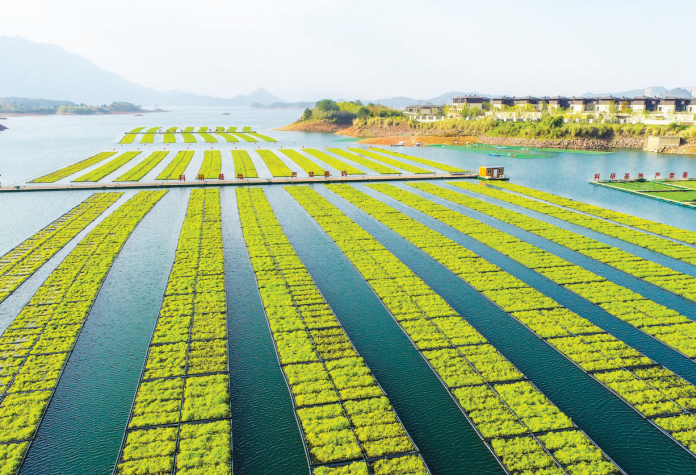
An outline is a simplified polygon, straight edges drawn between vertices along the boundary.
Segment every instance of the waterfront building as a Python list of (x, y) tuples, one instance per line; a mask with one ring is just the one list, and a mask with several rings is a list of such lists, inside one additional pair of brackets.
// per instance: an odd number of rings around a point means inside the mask
[(444, 106), (432, 105), (412, 105), (406, 107), (404, 110), (404, 115), (410, 120), (416, 120), (420, 122), (432, 122), (442, 120), (444, 120)]
[(570, 107), (571, 111), (575, 113), (581, 113), (590, 111), (594, 111), (596, 108), (597, 101), (595, 98), (581, 97), (575, 97), (575, 96), (569, 99)]
[(633, 111), (645, 111), (652, 112), (656, 110), (660, 100), (657, 98), (645, 95), (643, 96), (634, 97), (631, 101), (631, 107)]
[(503, 96), (495, 98), (492, 101), (492, 106), (496, 108), (501, 109), (503, 108), (503, 106), (509, 107), (513, 107), (515, 105), (514, 100), (514, 99), (509, 97)]
[(657, 108), (658, 111), (662, 112), (671, 113), (684, 112), (688, 111), (689, 105), (693, 100), (683, 98), (673, 97), (666, 97), (661, 99)]
[(568, 109), (570, 106), (570, 99), (565, 97), (558, 96), (549, 98), (547, 97), (542, 98), (543, 102), (548, 104), (549, 109)]

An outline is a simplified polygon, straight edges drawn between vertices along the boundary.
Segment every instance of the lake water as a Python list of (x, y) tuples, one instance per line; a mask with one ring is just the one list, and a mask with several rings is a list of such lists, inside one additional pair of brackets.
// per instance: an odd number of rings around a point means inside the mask
[[(190, 191), (184, 189), (171, 190), (136, 229), (113, 266), (85, 326), (23, 467), (23, 474), (107, 474), (112, 470), (174, 254)], [(501, 474), (501, 470), (439, 382), (357, 272), (328, 237), (280, 186), (264, 187), (283, 228), (358, 349), (384, 389), (434, 474)], [(272, 131), (296, 119), (302, 111), (201, 108), (188, 108), (161, 114), (80, 117), (72, 116), (11, 118), (2, 122), (10, 129), (0, 133), (0, 181), (4, 185), (23, 182), (48, 170), (108, 150), (174, 151), (188, 148), (197, 151), (188, 173), (200, 166), (204, 150), (223, 150), (223, 173), (232, 174), (230, 149), (359, 147), (336, 135)], [(629, 473), (647, 475), (696, 473), (696, 459), (665, 437), (614, 396), (434, 261), (374, 220), (323, 187), (316, 188), (404, 261), (501, 351)], [(234, 454), (234, 469), (236, 474), (307, 473), (306, 461), (287, 390), (279, 370), (239, 228), (234, 188), (226, 187), (221, 192), (228, 306)], [(596, 172), (607, 178), (610, 173), (653, 176), (654, 172), (696, 173), (696, 157), (662, 155), (627, 149), (604, 155), (561, 153), (550, 158), (516, 159), (434, 147), (399, 151), (473, 170), (484, 164), (503, 166), (513, 182), (695, 231), (695, 211), (587, 184)], [(358, 184), (357, 186), (489, 259), (696, 384), (696, 364), (489, 248)], [(90, 195), (90, 191), (0, 193), (0, 256)], [(139, 126), (238, 126), (251, 126), (260, 133), (279, 139), (277, 143), (161, 144), (118, 145), (123, 133)], [(696, 305), (518, 230), (459, 206), (442, 203), (498, 227), (633, 289), (696, 320)], [(43, 267), (0, 306), (0, 329), (5, 329), (42, 282), (75, 245), (76, 239)], [(694, 275), (695, 268), (565, 223), (566, 227)], [(261, 177), (270, 175), (260, 158), (253, 158)], [(552, 219), (525, 210), (526, 214), (560, 224)], [(147, 175), (153, 177), (167, 161)]]

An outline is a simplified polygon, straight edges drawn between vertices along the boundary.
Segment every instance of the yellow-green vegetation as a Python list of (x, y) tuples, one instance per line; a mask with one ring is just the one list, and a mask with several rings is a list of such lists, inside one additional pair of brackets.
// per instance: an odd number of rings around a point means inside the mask
[[(231, 474), (231, 439), (229, 377), (227, 350), (226, 303), (219, 189), (196, 189), (192, 190), (174, 261), (129, 420), (123, 450), (117, 466), (117, 473), (161, 473), (147, 470), (160, 466), (171, 472), (176, 458), (176, 473), (200, 473)], [(202, 424), (189, 424), (197, 421), (207, 421)], [(175, 444), (178, 434), (179, 444)]]
[[(562, 197), (552, 194), (513, 184), (495, 184), (502, 189), (538, 199), (534, 200), (509, 193), (503, 193), (489, 188), (481, 190), (481, 193), (494, 194), (494, 197), (592, 230), (645, 248), (688, 263), (696, 266), (696, 249), (672, 241), (668, 239), (662, 239), (636, 230), (645, 231), (696, 246), (696, 232), (690, 231), (611, 210)], [(605, 220), (613, 221), (618, 224), (609, 223)], [(543, 200), (548, 203), (542, 203), (536, 200)], [(637, 229), (631, 229), (625, 226), (629, 226)]]
[(122, 205), (107, 217), (88, 234), (49, 276), (2, 335), (2, 392), (5, 396), (0, 404), (0, 441), (5, 449), (2, 470), (7, 474), (15, 473), (36, 432), (85, 321), (113, 262), (135, 227), (167, 191), (142, 191)]
[(148, 129), (147, 129), (145, 133), (148, 134), (153, 134), (157, 132), (162, 128), (160, 127), (152, 127)]
[(257, 133), (248, 132), (248, 135), (254, 137), (261, 139), (267, 142), (277, 142), (277, 140), (268, 136)]
[(208, 131), (208, 127), (200, 127), (198, 130), (199, 135), (201, 133), (209, 132)]
[(249, 133), (247, 132), (252, 132), (252, 128), (249, 126), (245, 126), (242, 128), (242, 132)]
[(257, 150), (258, 155), (259, 154), (271, 173), (273, 177), (291, 177), (292, 173), (290, 169), (270, 150)]
[[(589, 300), (611, 314), (691, 358), (696, 357), (696, 323), (675, 311), (655, 303), (639, 294), (523, 241), (499, 231), (497, 236), (487, 233), (485, 243), (502, 253), (522, 263), (569, 290)], [(696, 289), (696, 279), (582, 235), (562, 229), (547, 223), (478, 199), (431, 184), (421, 183), (411, 186), (457, 204), (480, 212), (523, 229), (639, 278), (695, 301), (696, 295), (689, 289)], [(479, 187), (457, 182), (455, 185), (470, 191), (478, 192)]]
[(116, 152), (102, 152), (89, 158), (69, 166), (65, 167), (36, 179), (30, 181), (29, 183), (53, 183), (57, 181), (94, 165), (116, 154)]
[(137, 136), (135, 133), (127, 133), (121, 140), (119, 143), (122, 144), (132, 144), (134, 140)]
[(208, 133), (199, 132), (199, 135), (204, 138), (206, 144), (207, 143), (217, 143), (217, 139), (212, 135)]
[(216, 134), (222, 137), (229, 143), (235, 143), (239, 141), (236, 137), (228, 133), (224, 132), (219, 132)]
[(145, 129), (145, 127), (137, 127), (133, 129), (128, 133), (133, 134), (137, 134), (141, 132), (141, 131)]
[(297, 151), (294, 150), (284, 149), (279, 150), (289, 158), (308, 174), (313, 173), (317, 176), (324, 174), (325, 168), (319, 165), (306, 157)]
[(170, 153), (167, 151), (161, 151), (153, 153), (144, 160), (130, 170), (114, 180), (115, 182), (126, 181), (139, 181), (156, 166)]
[(189, 144), (193, 143), (197, 143), (197, 139), (195, 137), (192, 133), (184, 132), (183, 131), (182, 136), (183, 138), (185, 143), (189, 143)]
[(11, 294), (36, 271), (100, 215), (120, 197), (123, 193), (99, 193), (93, 195), (29, 238), (0, 258), (0, 302), (4, 301)]
[(369, 169), (382, 174), (401, 174), (402, 172), (373, 161), (356, 154), (350, 153), (346, 150), (335, 148), (329, 148), (328, 151), (347, 159), (351, 160)]
[(227, 131), (228, 133), (232, 133), (236, 132), (237, 127), (229, 126), (231, 127), (228, 127)]
[(258, 139), (249, 135), (242, 133), (236, 132), (235, 135), (243, 140), (243, 141), (248, 142), (258, 142)]
[(312, 466), (369, 458), (373, 459), (416, 452), (415, 446), (398, 419), (384, 393), (351, 342), (282, 230), (262, 189), (258, 188), (237, 189), (237, 201), (243, 233), (279, 361), (286, 380)]
[[(389, 206), (347, 185), (333, 185), (329, 188), (377, 219), (447, 268), (598, 381), (653, 423), (655, 417), (665, 417), (675, 414), (685, 414), (696, 422), (696, 414), (691, 413), (696, 407), (696, 387), (643, 355), (638, 351), (491, 263), (471, 251)], [(496, 229), (398, 187), (379, 184), (370, 187), (443, 222), (463, 233), (487, 243), (503, 238)], [(671, 434), (695, 452), (696, 444), (689, 445), (676, 434)], [(548, 260), (547, 267), (554, 267), (556, 261)], [(614, 301), (613, 295), (608, 295), (606, 302)]]
[(430, 174), (435, 173), (431, 170), (427, 170), (409, 164), (405, 162), (387, 157), (382, 156), (378, 154), (365, 149), (355, 148), (350, 151), (358, 154), (380, 161), (389, 165), (397, 167), (415, 174)]
[(149, 133), (147, 133), (143, 135), (140, 142), (141, 144), (145, 144), (150, 143), (150, 144), (154, 142), (155, 134)]
[[(500, 458), (502, 464), (510, 471), (545, 469), (550, 473), (571, 473), (584, 468), (590, 473), (619, 473), (617, 469), (583, 433), (509, 362), (439, 296), (380, 243), (319, 194), (304, 185), (285, 188), (308, 212), (335, 242), (366, 280), (436, 373), (489, 449)], [(550, 453), (552, 442), (561, 440), (566, 434), (569, 438), (565, 445), (577, 447), (577, 458), (565, 460)], [(408, 220), (392, 209), (387, 224)], [(341, 195), (350, 199), (354, 189), (344, 185), (339, 187), (331, 186), (332, 190), (346, 190)], [(546, 444), (533, 437), (538, 434), (553, 435)], [(373, 210), (382, 217), (386, 208)], [(425, 245), (427, 237), (419, 242)]]
[(73, 180), (73, 182), (96, 182), (111, 174), (137, 157), (142, 152), (138, 151), (133, 152), (126, 152), (118, 156), (112, 160), (84, 175)]
[(258, 174), (256, 169), (247, 151), (241, 150), (234, 150), (230, 153), (232, 153), (233, 159), (233, 164), (236, 175), (241, 174), (245, 178), (258, 178)]
[(303, 113), (301, 119), (303, 121), (319, 121), (343, 124), (348, 124), (353, 123), (355, 119), (359, 118), (376, 117), (403, 117), (403, 112), (399, 110), (377, 104), (370, 103), (364, 106), (360, 100), (349, 102), (337, 102), (327, 99), (316, 102), (314, 109), (307, 108)]
[(462, 173), (468, 171), (462, 169), (430, 160), (417, 157), (386, 149), (378, 148), (373, 148), (370, 150), (402, 158), (419, 163), (443, 170), (452, 173)]
[(194, 131), (194, 127), (185, 127), (183, 131), (184, 132), (189, 133)]
[(166, 180), (179, 179), (180, 175), (183, 175), (193, 157), (194, 153), (193, 151), (179, 151), (170, 164), (158, 175), (157, 180)]
[(221, 172), (221, 152), (217, 150), (206, 150), (204, 154), (204, 159), (198, 174), (198, 178), (211, 179), (217, 179)]
[(313, 149), (304, 149), (304, 151), (315, 158), (320, 160), (326, 163), (335, 169), (343, 172), (344, 171), (349, 175), (362, 175), (367, 173), (354, 167), (350, 165), (343, 161), (339, 160), (332, 156), (319, 150)]
[(176, 143), (176, 134), (167, 132), (166, 134), (165, 132), (163, 139), (163, 143), (167, 144), (168, 143)]

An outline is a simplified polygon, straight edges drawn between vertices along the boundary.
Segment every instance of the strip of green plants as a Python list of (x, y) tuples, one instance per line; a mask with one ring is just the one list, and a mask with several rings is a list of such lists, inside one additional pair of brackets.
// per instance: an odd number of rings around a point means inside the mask
[(249, 135), (242, 133), (236, 132), (235, 135), (243, 140), (243, 141), (248, 142), (258, 142), (258, 139)]
[[(418, 205), (429, 214), (435, 212), (439, 220), (458, 230), (467, 228), (470, 236), (530, 268), (558, 284), (597, 305), (607, 312), (653, 337), (690, 358), (696, 357), (696, 323), (675, 311), (654, 302), (633, 291), (501, 231), (495, 230), (459, 213), (444, 213), (445, 207), (434, 208), (423, 198), (395, 192), (390, 187), (371, 187), (389, 195), (397, 194), (403, 199), (408, 199), (411, 206)], [(693, 300), (693, 293), (681, 291), (696, 287), (696, 279), (591, 239), (507, 209), (431, 184), (419, 183), (410, 186), (517, 226), (525, 230), (658, 286)]]
[(195, 138), (194, 134), (186, 132), (185, 131), (182, 135), (185, 143), (191, 144), (193, 143), (197, 143), (197, 139)]
[[(98, 193), (91, 196), (74, 208), (23, 242), (0, 258), (0, 303), (10, 295), (35, 272), (78, 234), (83, 230), (117, 200), (121, 197), (123, 193)], [(0, 394), (5, 383), (0, 378)]]
[[(188, 208), (180, 235), (176, 254), (132, 408), (115, 472), (119, 474), (150, 473), (231, 473), (231, 435), (226, 301), (219, 189), (196, 189), (191, 191)], [(143, 467), (157, 467), (156, 471), (146, 471)]]
[(229, 126), (231, 127), (228, 127), (227, 131), (228, 133), (232, 133), (236, 132), (237, 127)]
[[(305, 186), (285, 188), (322, 227), (359, 271), (441, 380), (488, 448), (508, 472), (515, 473), (543, 469), (545, 473), (573, 473), (577, 470), (587, 470), (592, 473), (618, 473), (619, 469), (557, 408), (482, 336), (438, 295), (381, 244), (316, 192)], [(554, 455), (562, 447), (572, 450), (578, 455), (572, 460)], [(559, 440), (559, 447), (550, 447), (540, 440), (540, 434), (549, 435), (548, 440)], [(356, 189), (345, 187), (337, 187), (350, 194)], [(419, 243), (425, 244), (427, 234)]]
[(122, 144), (132, 144), (137, 135), (133, 133), (127, 133), (121, 140), (119, 143)]
[(379, 148), (373, 147), (372, 150), (377, 151), (381, 153), (390, 155), (402, 158), (419, 163), (443, 170), (452, 173), (462, 173), (468, 171), (459, 168), (444, 164), (438, 162), (417, 157), (386, 149)]
[(142, 191), (122, 205), (107, 217), (86, 236), (50, 275), (2, 335), (1, 364), (0, 377), (3, 382), (3, 398), (0, 404), (0, 440), (7, 455), (3, 460), (3, 473), (14, 474), (19, 469), (25, 453), (34, 437), (85, 321), (113, 262), (133, 230), (166, 191)]
[[(691, 244), (696, 246), (696, 232), (686, 230), (592, 205), (587, 204), (555, 195), (508, 183), (496, 182), (495, 186), (503, 189), (549, 202), (557, 206), (552, 205), (509, 193), (503, 192), (486, 187), (476, 191), (544, 214), (620, 239), (685, 262), (696, 266), (696, 249), (666, 239), (662, 239), (625, 227), (628, 226), (669, 238)], [(613, 221), (620, 224), (614, 224), (603, 220)], [(597, 216), (600, 220), (587, 215)], [(581, 214), (574, 211), (587, 214)]]
[(220, 126), (215, 128), (215, 132), (224, 132), (225, 130), (225, 128)]
[[(668, 417), (678, 414), (696, 418), (691, 412), (696, 408), (696, 388), (672, 372), (662, 367), (632, 348), (523, 282), (455, 242), (378, 200), (347, 185), (333, 185), (329, 188), (374, 217), (439, 262), (542, 339), (649, 420), (659, 426), (653, 419), (659, 417)], [(460, 214), (396, 187), (387, 185), (376, 187), (382, 192), (437, 219), (449, 215), (459, 219)], [(466, 226), (457, 226), (457, 230), (475, 238), (491, 227), (471, 219)], [(695, 453), (696, 444), (682, 435), (666, 434)]]
[(150, 143), (150, 144), (154, 143), (155, 134), (153, 133), (147, 133), (143, 135), (140, 142), (142, 144), (146, 144)]
[(379, 163), (367, 159), (362, 156), (355, 154), (350, 153), (342, 149), (334, 148), (330, 148), (328, 151), (335, 154), (353, 161), (369, 169), (381, 174), (401, 174), (401, 172), (397, 170), (387, 167)]
[(355, 148), (350, 150), (351, 151), (369, 158), (371, 158), (395, 167), (417, 174), (431, 174), (435, 173), (431, 170), (428, 170), (417, 167), (400, 160), (398, 160), (383, 156), (366, 149)]
[(139, 181), (156, 166), (170, 153), (167, 151), (160, 151), (153, 153), (140, 163), (113, 181), (117, 182), (130, 181), (136, 182)]
[(94, 165), (116, 154), (118, 152), (102, 152), (89, 158), (76, 163), (67, 167), (65, 167), (41, 177), (30, 181), (29, 183), (53, 183), (64, 178)]
[(249, 126), (245, 126), (242, 128), (242, 132), (252, 132), (252, 128)]
[(192, 151), (179, 151), (175, 157), (158, 176), (155, 180), (166, 180), (179, 179), (180, 175), (184, 174), (186, 169), (193, 158), (194, 152)]
[(198, 134), (208, 132), (209, 128), (207, 127), (199, 127), (198, 131), (196, 132), (200, 133)]
[(163, 143), (167, 144), (172, 143), (176, 143), (176, 135), (173, 133), (166, 133), (164, 134)]
[(199, 135), (204, 138), (205, 143), (217, 143), (217, 139), (212, 135), (208, 133), (203, 133), (199, 132)]
[(257, 152), (260, 156), (268, 168), (271, 173), (273, 177), (292, 177), (292, 172), (279, 157), (269, 150), (257, 150)]
[(162, 128), (160, 127), (152, 127), (148, 129), (147, 129), (145, 133), (148, 134), (153, 134), (157, 132)]
[(176, 133), (178, 129), (178, 127), (174, 126), (172, 127), (167, 128), (166, 132), (169, 133)]
[(218, 179), (221, 172), (221, 152), (218, 150), (206, 150), (204, 154), (204, 159), (201, 167), (199, 171), (198, 177), (201, 177), (205, 179)]
[(268, 136), (257, 133), (254, 133), (248, 132), (249, 135), (263, 140), (267, 142), (277, 142), (277, 140)]
[(227, 143), (237, 143), (238, 139), (234, 136), (230, 134), (223, 131), (222, 132), (218, 132), (217, 134), (225, 139)]
[(344, 171), (349, 175), (363, 175), (367, 173), (358, 169), (319, 150), (313, 149), (304, 149), (305, 152), (317, 159), (326, 163), (337, 170)]
[[(417, 449), (393, 410), (387, 397), (354, 347), (329, 306), (284, 234), (262, 189), (258, 188), (237, 189), (238, 206), (243, 233), (279, 361), (292, 397), (296, 415), (302, 434), (310, 467), (330, 464), (362, 461), (359, 466), (348, 466), (351, 470), (368, 468), (368, 460), (372, 465), (379, 459), (400, 455), (417, 454)], [(419, 456), (420, 468), (415, 473), (429, 473)], [(338, 470), (326, 473), (343, 473)]]
[(129, 152), (126, 152), (118, 156), (112, 160), (84, 175), (73, 180), (73, 182), (95, 182), (99, 181), (110, 174), (114, 172), (134, 159), (142, 153), (139, 151), (133, 151)]
[(194, 131), (194, 127), (185, 127), (183, 131), (183, 132), (188, 133), (192, 132)]
[(324, 167), (322, 167), (316, 163), (295, 150), (281, 149), (280, 151), (284, 154), (300, 167), (304, 171), (308, 174), (313, 173), (317, 176), (322, 176), (326, 170)]
[(145, 127), (137, 127), (133, 129), (128, 133), (133, 134), (137, 134), (141, 132), (141, 131), (145, 129)]
[(234, 150), (230, 153), (232, 153), (233, 159), (233, 163), (235, 174), (241, 174), (245, 178), (258, 178), (258, 174), (256, 169), (247, 151), (241, 150)]

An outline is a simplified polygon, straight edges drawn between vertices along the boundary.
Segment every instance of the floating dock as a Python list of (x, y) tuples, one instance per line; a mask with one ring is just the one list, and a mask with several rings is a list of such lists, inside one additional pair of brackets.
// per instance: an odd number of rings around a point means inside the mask
[[(680, 183), (689, 182), (693, 183), (696, 180), (692, 179), (649, 180), (643, 179), (632, 180), (627, 179), (623, 180), (599, 180), (589, 181), (590, 184), (607, 188), (676, 205), (693, 209), (696, 209), (696, 184), (693, 186), (680, 186)], [(668, 198), (671, 195), (677, 197), (676, 193), (684, 197), (688, 197), (689, 201), (680, 201)]]
[(152, 182), (82, 183), (26, 185), (18, 185), (6, 187), (0, 187), (0, 192), (24, 192), (47, 191), (84, 190), (106, 190), (156, 188), (237, 186), (305, 184), (317, 183), (322, 184), (348, 182), (371, 182), (417, 180), (466, 179), (476, 179), (480, 175), (469, 173), (445, 173), (439, 174), (392, 175), (382, 176), (348, 176), (301, 178), (256, 178), (225, 180), (210, 179), (206, 180), (178, 181), (171, 180)]

